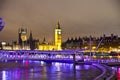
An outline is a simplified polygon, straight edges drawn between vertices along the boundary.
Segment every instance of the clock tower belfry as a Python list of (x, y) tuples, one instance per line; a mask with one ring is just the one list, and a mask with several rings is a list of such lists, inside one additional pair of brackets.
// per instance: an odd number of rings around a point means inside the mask
[(62, 50), (61, 46), (62, 42), (62, 38), (61, 40), (62, 37), (61, 30), (59, 22), (58, 22), (56, 26), (55, 33), (55, 50)]

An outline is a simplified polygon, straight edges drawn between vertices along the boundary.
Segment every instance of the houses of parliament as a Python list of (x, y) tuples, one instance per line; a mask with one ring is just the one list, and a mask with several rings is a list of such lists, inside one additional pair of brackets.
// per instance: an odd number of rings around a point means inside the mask
[(62, 42), (62, 33), (60, 32), (62, 32), (59, 21), (56, 25), (56, 26), (54, 34), (54, 40), (55, 42), (51, 44), (47, 43), (44, 38), (43, 41), (44, 42), (39, 42), (39, 39), (34, 39), (32, 35), (32, 34), (31, 30), (28, 38), (27, 35), (27, 29), (25, 28), (19, 28), (18, 31), (18, 40), (17, 41), (13, 41), (11, 45), (10, 45), (6, 43), (5, 45), (5, 42), (2, 46), (2, 49), (7, 50), (62, 50), (62, 46), (61, 48)]
[(54, 32), (55, 37), (53, 38), (55, 38), (54, 42), (55, 40), (54, 44), (46, 44), (46, 42), (44, 38), (43, 43), (38, 46), (38, 49), (41, 50), (62, 50), (62, 46), (61, 48), (62, 43), (62, 39), (61, 28), (59, 22), (58, 22), (55, 29), (55, 34)]
[[(111, 34), (110, 36), (106, 36), (105, 33), (103, 36), (97, 37), (89, 36), (81, 37), (77, 37), (67, 38), (69, 39), (63, 42), (62, 41), (62, 32), (61, 27), (59, 21), (56, 25), (56, 27), (54, 33), (54, 40), (55, 42), (51, 44), (47, 42), (46, 43), (45, 37), (41, 43), (39, 40), (40, 39), (34, 39), (32, 35), (32, 31), (31, 30), (28, 37), (27, 34), (28, 34), (27, 29), (23, 28), (19, 28), (18, 31), (18, 40), (14, 41), (12, 41), (12, 44), (10, 44), (6, 42), (1, 42), (0, 47), (0, 49), (7, 50), (40, 50), (44, 51), (49, 50), (78, 50), (83, 49), (81, 50), (89, 51), (90, 49), (94, 52), (96, 50), (100, 52), (102, 51), (106, 52), (115, 51), (120, 51), (120, 37), (117, 35)], [(102, 42), (101, 43), (101, 44), (98, 43)], [(99, 48), (98, 46), (99, 44)]]

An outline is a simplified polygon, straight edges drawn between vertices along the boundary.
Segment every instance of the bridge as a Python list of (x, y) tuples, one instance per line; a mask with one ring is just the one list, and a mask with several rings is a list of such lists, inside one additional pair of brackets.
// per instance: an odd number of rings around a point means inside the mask
[(118, 63), (116, 64), (120, 63), (120, 59), (118, 58), (111, 58), (111, 57), (108, 59), (103, 59), (102, 57), (100, 58), (94, 58), (94, 56), (88, 56), (84, 55), (84, 50), (68, 50), (52, 51), (47, 51), (31, 50), (0, 50), (0, 59), (1, 61), (12, 60), (35, 60), (44, 61), (55, 62), (53, 61), (59, 62), (63, 62), (74, 63), (72, 62), (77, 61), (84, 60), (84, 63), (105, 63), (103, 64), (112, 63)]
[(0, 60), (38, 60), (49, 61), (47, 60), (52, 61), (64, 61), (68, 62), (66, 61), (73, 62), (73, 56), (75, 53), (76, 59), (77, 60), (84, 58), (83, 57), (83, 52), (85, 51), (80, 50), (82, 51), (78, 50), (69, 50), (55, 51), (46, 51), (32, 50), (1, 50), (0, 53)]

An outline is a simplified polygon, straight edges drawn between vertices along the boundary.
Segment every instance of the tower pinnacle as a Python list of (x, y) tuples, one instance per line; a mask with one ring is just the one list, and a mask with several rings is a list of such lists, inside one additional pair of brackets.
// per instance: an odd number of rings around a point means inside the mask
[(32, 41), (33, 40), (32, 31), (30, 31), (30, 34), (29, 39)]
[(61, 29), (60, 26), (59, 20), (56, 26), (56, 29)]

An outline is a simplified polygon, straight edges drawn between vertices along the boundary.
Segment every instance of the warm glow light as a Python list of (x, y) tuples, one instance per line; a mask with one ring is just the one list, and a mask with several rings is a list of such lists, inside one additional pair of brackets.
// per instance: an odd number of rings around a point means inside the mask
[(96, 56), (93, 56), (93, 58), (96, 58)]
[(26, 41), (27, 40), (27, 36), (24, 34), (22, 34), (21, 37), (22, 41)]
[(103, 58), (103, 56), (100, 57)]
[(112, 57), (113, 56), (109, 56), (110, 60)]
[(3, 42), (0, 44), (5, 45), (6, 45), (6, 42)]
[(120, 59), (120, 56), (117, 57)]
[(93, 45), (92, 49), (96, 49), (95, 45), (94, 47)]

